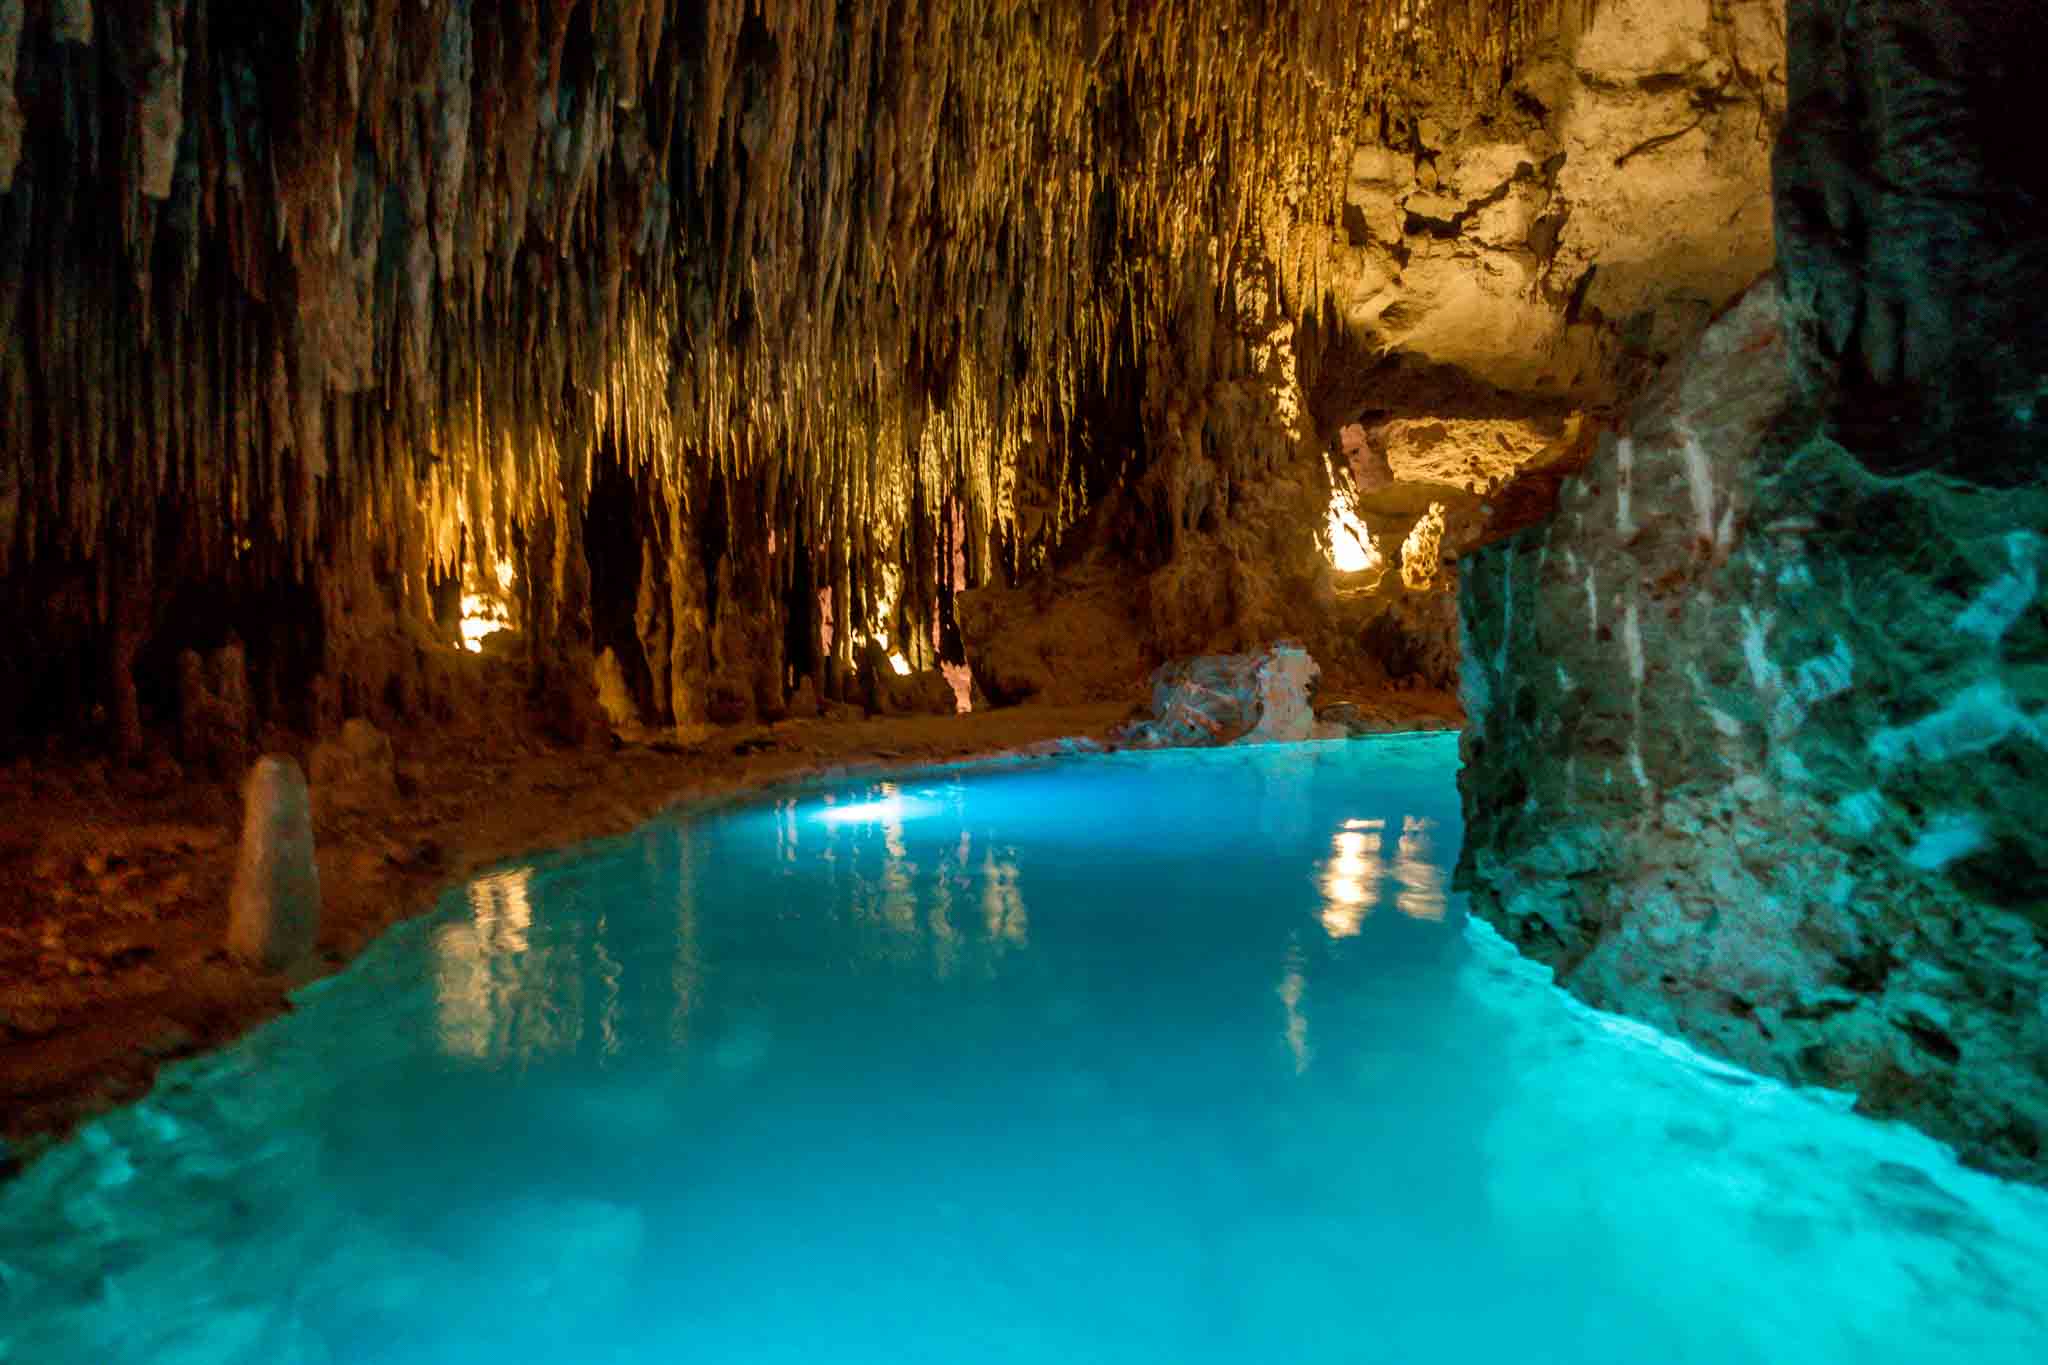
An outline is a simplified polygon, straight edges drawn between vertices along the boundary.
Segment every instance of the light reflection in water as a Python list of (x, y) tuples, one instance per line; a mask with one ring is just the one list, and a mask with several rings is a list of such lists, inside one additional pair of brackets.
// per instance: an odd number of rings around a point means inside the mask
[(1298, 943), (1291, 940), (1286, 954), (1284, 975), (1277, 991), (1286, 1012), (1285, 1038), (1291, 1054), (1296, 1075), (1302, 1075), (1308, 1070), (1312, 1055), (1308, 1040), (1308, 1021), (1301, 1007), (1306, 991), (1303, 956)]
[[(934, 820), (959, 811), (960, 792), (940, 787), (906, 788), (886, 781), (858, 793), (828, 794), (823, 805), (798, 798), (776, 809), (775, 858), (795, 875), (805, 866), (827, 869), (830, 879), (850, 878), (849, 912), (862, 929), (862, 953), (904, 964), (927, 956), (939, 980), (951, 979), (964, 969), (985, 975), (994, 972), (996, 955), (1029, 947), (1029, 922), (1014, 848), (978, 843), (973, 832), (966, 829), (938, 844), (920, 843)], [(799, 854), (798, 826), (805, 823), (822, 824), (825, 834)]]
[(1434, 821), (1425, 817), (1403, 816), (1391, 866), (1384, 861), (1386, 820), (1349, 818), (1332, 837), (1332, 856), (1322, 863), (1319, 886), (1323, 897), (1319, 918), (1330, 939), (1356, 937), (1382, 897), (1384, 883), (1390, 879), (1397, 889), (1392, 905), (1400, 914), (1419, 921), (1442, 922), (1447, 904), (1442, 868), (1435, 863)]
[(1384, 870), (1380, 857), (1385, 820), (1350, 819), (1333, 837), (1333, 857), (1325, 863), (1322, 884), (1325, 900), (1320, 918), (1327, 934), (1333, 939), (1356, 936), (1377, 899)]
[[(691, 1035), (691, 1021), (702, 992), (702, 964), (699, 946), (699, 910), (695, 887), (697, 876), (697, 841), (690, 826), (679, 826), (672, 837), (675, 849), (677, 947), (671, 970), (673, 1001), (670, 1014), (669, 1037), (678, 1047), (687, 1043)], [(794, 860), (796, 847), (794, 803), (789, 803), (787, 854), (780, 854), (781, 842), (778, 834), (778, 854)]]
[(435, 934), (435, 973), (438, 1027), (443, 1050), (450, 1055), (489, 1058), (502, 1042), (502, 1031), (521, 990), (516, 960), (529, 950), (533, 914), (530, 896), (533, 868), (525, 867), (477, 879), (469, 888), (469, 921), (447, 924)]
[(904, 841), (904, 828), (900, 812), (892, 799), (882, 821), (886, 859), (881, 880), (882, 916), (892, 930), (908, 939), (914, 939), (918, 931), (918, 920), (914, 881), (917, 868), (909, 859)]
[(1019, 872), (1014, 860), (1014, 850), (1004, 850), (1005, 856), (999, 859), (992, 848), (985, 856), (982, 872), (984, 886), (983, 909), (986, 930), (990, 940), (1006, 942), (1018, 948), (1029, 946), (1029, 916), (1019, 885)]
[(1424, 817), (1404, 816), (1393, 872), (1395, 880), (1403, 889), (1396, 901), (1396, 909), (1413, 919), (1439, 922), (1444, 918), (1446, 903), (1441, 869), (1432, 861), (1434, 821)]

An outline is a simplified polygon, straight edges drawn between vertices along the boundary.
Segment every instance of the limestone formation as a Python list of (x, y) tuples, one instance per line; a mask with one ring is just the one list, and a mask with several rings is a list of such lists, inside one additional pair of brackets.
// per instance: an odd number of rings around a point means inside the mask
[(244, 788), (244, 820), (238, 865), (231, 900), (227, 946), (232, 954), (250, 965), (271, 971), (285, 971), (304, 961), (315, 947), (319, 929), (320, 889), (315, 859), (309, 794), (305, 776), (291, 758), (272, 755), (260, 759), (251, 770)]
[(1015, 589), (992, 586), (960, 595), (954, 606), (974, 680), (994, 705), (1007, 705), (1030, 700), (1059, 704), (1134, 698), (1145, 686), (1146, 662), (1139, 644), (1142, 628), (1132, 612), (1128, 588), (1109, 574), (1083, 572)]
[[(2048, 166), (2032, 134), (2032, 71), (2048, 9), (2003, 0), (1161, 0), (1143, 5), (1027, 0), (310, 0), (288, 5), (0, 0), (0, 631), (27, 646), (0, 676), (0, 757), (78, 746), (142, 773), (172, 745), (197, 775), (235, 775), (256, 747), (309, 745), (322, 818), (394, 799), (390, 735), (459, 721), (602, 745), (615, 727), (733, 725), (1012, 703), (1158, 698), (1133, 743), (1306, 737), (1316, 664), (1348, 693), (1462, 681), (1471, 716), (1467, 878), (1477, 906), (1576, 988), (1776, 1073), (1854, 1088), (2004, 1171), (2048, 1172), (2048, 1017), (2041, 1017), (2048, 651), (2042, 616)], [(237, 952), (278, 964), (309, 946), (317, 895), (298, 770), (266, 758), (253, 776)]]
[(183, 651), (178, 661), (179, 757), (187, 764), (225, 777), (241, 773), (248, 763), (252, 721), (245, 653), (239, 643), (231, 643), (203, 658), (196, 650)]
[[(1749, 170), (1736, 129), (1768, 127), (1778, 103), (1762, 0), (1376, 4), (1177, 0), (1143, 9), (970, 0), (920, 6), (479, 0), (465, 5), (339, 0), (228, 11), (172, 0), (114, 6), (0, 5), (0, 624), (46, 647), (0, 685), (1, 745), (105, 727), (132, 753), (176, 686), (167, 661), (236, 633), (246, 643), (252, 723), (327, 735), (346, 716), (417, 725), (472, 704), (480, 674), (448, 667), (464, 595), (503, 588), (547, 723), (570, 739), (603, 730), (590, 669), (608, 648), (649, 723), (777, 715), (796, 677), (845, 696), (862, 638), (893, 639), (918, 671), (959, 663), (953, 596), (1027, 583), (1106, 500), (1128, 495), (1133, 573), (1154, 576), (1140, 662), (1304, 631), (1290, 604), (1313, 593), (1320, 454), (1382, 350), (1493, 369), (1544, 349), (1510, 326), (1492, 349), (1466, 344), (1514, 299), (1540, 333), (1611, 338), (1540, 362), (1601, 392), (1613, 335), (1668, 312), (1643, 262), (1641, 224), (1695, 268), (1675, 285), (1688, 318), (1752, 257), (1760, 218), (1726, 191)], [(1698, 125), (1609, 169), (1638, 122), (1651, 140), (1697, 114)], [(1359, 252), (1409, 275), (1363, 288)], [(1364, 213), (1369, 246), (1343, 234)]]
[(1807, 1), (1793, 6), (1788, 119), (1773, 165), (1779, 248), (1787, 279), (1791, 361), (1804, 397), (1821, 408), (1823, 427), (1877, 475), (1939, 469), (1978, 484), (2032, 485), (2040, 462), (2042, 402), (2048, 387), (2048, 337), (2038, 303), (2048, 285), (2048, 255), (2040, 246), (2048, 167), (2037, 146), (2038, 58), (2048, 22), (2040, 6), (1990, 0)]
[[(1710, 315), (1770, 265), (1774, 254), (1767, 162), (1785, 100), (1785, 0), (1606, 0), (1568, 10), (1534, 42), (1499, 90), (1411, 83), (1389, 102), (1376, 130), (1356, 143), (1349, 168), (1342, 243), (1333, 250), (1333, 300), (1348, 329), (1397, 361), (1453, 368), (1484, 387), (1604, 403), (1683, 347)], [(1406, 377), (1399, 373), (1334, 373), (1313, 391), (1325, 421), (1350, 422), (1353, 411), (1396, 408)]]
[(1346, 732), (1338, 726), (1319, 723), (1312, 703), (1321, 670), (1298, 643), (1282, 641), (1256, 653), (1199, 657), (1167, 663), (1154, 673), (1149, 709), (1118, 730), (1117, 743), (1137, 748), (1196, 747), (1237, 743), (1279, 743), (1336, 737)]

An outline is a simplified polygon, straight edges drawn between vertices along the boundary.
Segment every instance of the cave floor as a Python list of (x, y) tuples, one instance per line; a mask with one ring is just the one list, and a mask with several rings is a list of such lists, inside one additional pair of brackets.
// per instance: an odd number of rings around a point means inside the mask
[[(786, 722), (722, 730), (692, 744), (623, 744), (607, 749), (564, 749), (491, 725), (398, 737), (399, 796), (321, 815), (315, 824), (323, 902), (319, 956), (291, 977), (251, 971), (223, 951), (241, 808), (233, 783), (190, 780), (167, 765), (124, 771), (97, 760), (27, 762), (0, 771), (0, 1139), (0, 1176), (89, 1117), (147, 1093), (161, 1064), (223, 1045), (288, 1006), (293, 988), (343, 967), (388, 926), (430, 908), (447, 887), (507, 858), (626, 831), (665, 808), (840, 770), (903, 768), (1019, 753), (1063, 739), (1102, 737), (1130, 711), (1124, 702), (1075, 707), (1023, 706), (965, 715)], [(1410, 691), (1357, 699), (1386, 728), (1443, 728), (1460, 723), (1457, 701), (1450, 694)]]

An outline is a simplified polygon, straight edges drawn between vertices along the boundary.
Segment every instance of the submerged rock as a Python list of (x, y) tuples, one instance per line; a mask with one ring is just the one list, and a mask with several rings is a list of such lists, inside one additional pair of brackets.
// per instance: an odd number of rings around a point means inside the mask
[(231, 897), (228, 946), (231, 953), (245, 962), (274, 971), (286, 969), (312, 953), (318, 934), (320, 893), (311, 822), (310, 796), (304, 775), (292, 759), (273, 755), (258, 760), (245, 784), (245, 815), (239, 863)]
[(1259, 653), (1203, 656), (1164, 664), (1153, 674), (1150, 712), (1129, 722), (1116, 736), (1118, 743), (1140, 748), (1195, 747), (1236, 743), (1294, 742), (1345, 734), (1340, 726), (1319, 724), (1311, 700), (1320, 675), (1318, 665), (1299, 644), (1282, 641)]

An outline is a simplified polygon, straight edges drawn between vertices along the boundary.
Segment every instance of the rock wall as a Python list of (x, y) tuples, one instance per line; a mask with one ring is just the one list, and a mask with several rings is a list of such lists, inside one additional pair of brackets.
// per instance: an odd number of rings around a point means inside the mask
[(1445, 367), (1486, 388), (1598, 404), (1632, 391), (1773, 261), (1773, 222), (1768, 165), (1785, 100), (1785, 0), (1603, 0), (1562, 10), (1493, 91), (1406, 84), (1383, 101), (1376, 127), (1354, 144), (1346, 189), (1343, 237), (1334, 246), (1329, 326), (1349, 345), (1393, 363), (1359, 372), (1343, 365), (1311, 387), (1320, 417), (1339, 426), (1359, 410), (1400, 412), (1411, 403), (1436, 407), (1433, 417), (1484, 416), (1441, 392)]
[[(2043, 167), (1999, 177), (2016, 70), (1991, 56), (2040, 49), (2048, 16), (2001, 7), (1814, 1), (1794, 6), (1794, 83), (1778, 186), (1784, 281), (1760, 284), (1657, 381), (1566, 487), (1558, 520), (1477, 555), (1464, 566), (1467, 846), (1459, 876), (1478, 910), (1589, 1001), (1653, 1021), (1768, 1074), (1855, 1091), (1866, 1111), (1909, 1118), (1991, 1170), (2048, 1179), (2048, 717), (2048, 617), (2041, 605), (2048, 507), (2042, 442), (2021, 392), (2040, 381), (2044, 327), (2025, 302), (1967, 295), (1968, 281), (2039, 278)], [(1816, 215), (1815, 185), (1851, 188)], [(1939, 173), (1940, 185), (1891, 173), (1902, 165)]]
[[(244, 644), (256, 720), (330, 726), (339, 713), (428, 721), (456, 633), (453, 591), (508, 564), (535, 691), (572, 733), (597, 712), (587, 681), (607, 647), (652, 720), (775, 711), (800, 672), (833, 694), (852, 686), (858, 642), (886, 635), (928, 665), (956, 544), (971, 584), (1028, 571), (1078, 516), (1089, 480), (1131, 454), (1091, 448), (1078, 415), (1116, 367), (1180, 346), (1177, 326), (1216, 313), (1241, 270), (1269, 289), (1259, 308), (1317, 296), (1356, 113), (1396, 75), (1483, 85), (1513, 60), (1554, 5), (1437, 4), (1420, 20), (1402, 7), (1174, 0), (1129, 14), (1105, 3), (594, 0), (320, 0), (282, 7), (165, 0), (120, 5), (0, 3), (0, 628), (42, 646), (0, 689), (7, 748), (55, 731), (104, 737), (130, 752), (174, 707), (168, 658)], [(630, 485), (634, 513), (600, 517), (594, 489)]]
[[(1611, 387), (1617, 336), (1668, 335), (1752, 265), (1766, 228), (1748, 150), (1777, 107), (1767, 0), (1390, 4), (1110, 3), (582, 0), (318, 0), (290, 7), (156, 0), (121, 6), (0, 1), (0, 628), (39, 647), (0, 684), (0, 751), (60, 733), (130, 753), (179, 722), (176, 659), (244, 651), (248, 723), (330, 733), (344, 717), (438, 724), (489, 689), (455, 652), (463, 600), (500, 583), (536, 711), (568, 737), (603, 728), (591, 678), (609, 650), (608, 686), (651, 724), (776, 715), (804, 677), (827, 699), (859, 692), (861, 644), (891, 639), (919, 670), (960, 659), (952, 595), (1031, 579), (1111, 497), (1131, 503), (1114, 550), (1141, 588), (1140, 647), (1170, 653), (1304, 633), (1303, 605), (1328, 601), (1314, 543), (1329, 490), (1320, 458), (1361, 410), (1353, 379), (1391, 352), (1577, 400)], [(1689, 266), (1665, 291), (1650, 258)]]

